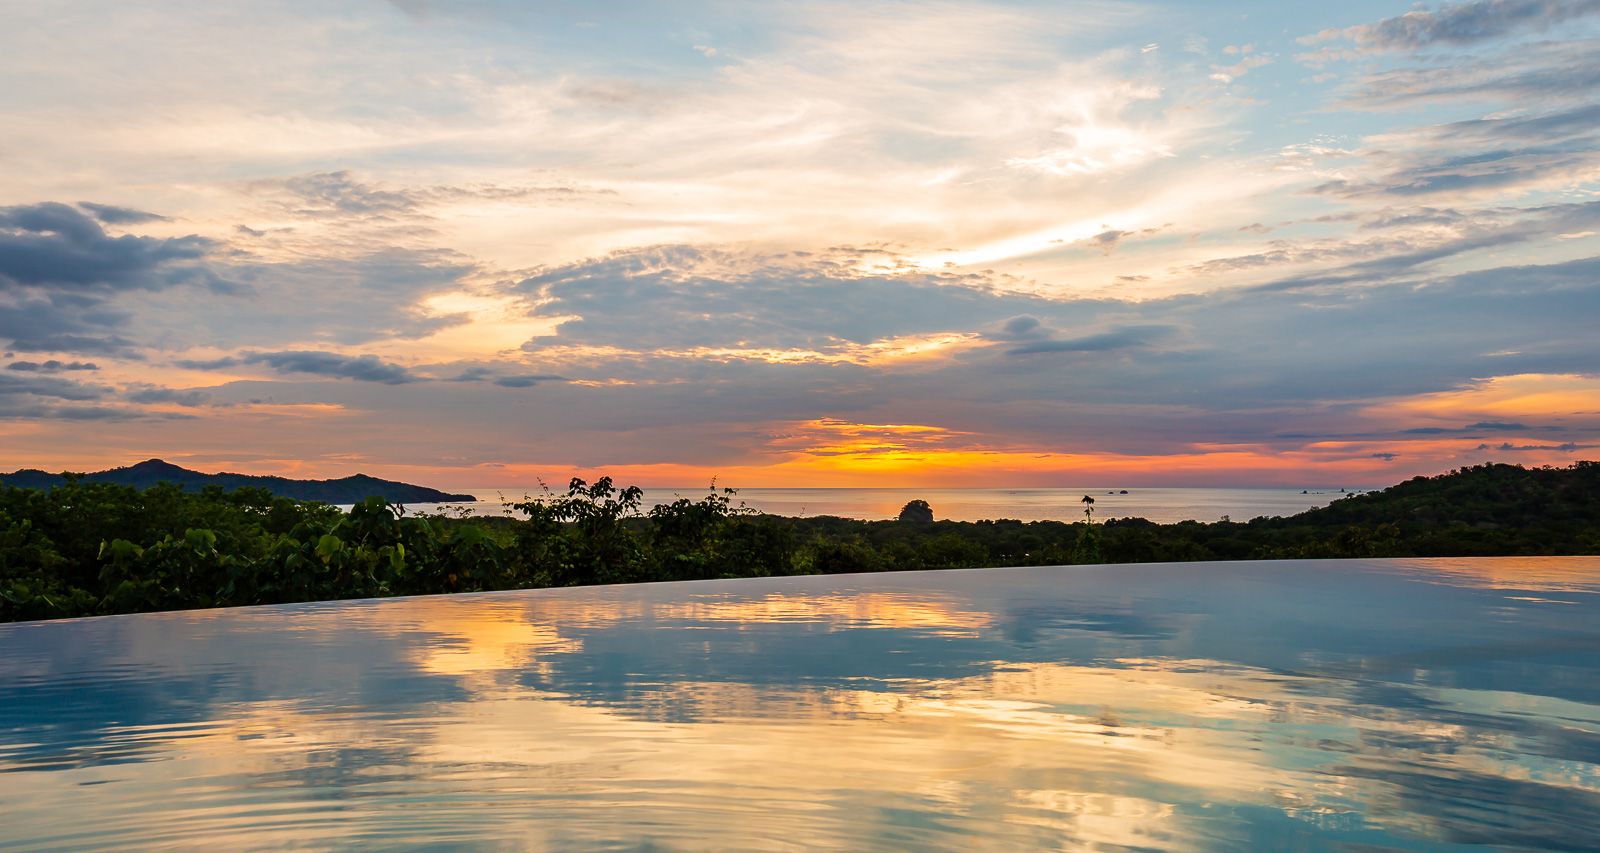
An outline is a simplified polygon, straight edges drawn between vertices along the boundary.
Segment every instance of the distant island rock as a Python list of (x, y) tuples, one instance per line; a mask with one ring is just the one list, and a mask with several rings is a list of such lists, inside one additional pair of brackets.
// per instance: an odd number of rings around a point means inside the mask
[[(259, 476), (230, 473), (208, 474), (190, 470), (155, 458), (129, 466), (85, 474), (84, 481), (105, 482), (145, 489), (163, 482), (173, 483), (189, 490), (198, 490), (209, 485), (219, 485), (227, 492), (243, 487), (266, 489), (276, 496), (341, 505), (353, 504), (370, 497), (381, 497), (393, 503), (439, 503), (476, 501), (473, 495), (445, 493), (434, 489), (357, 474), (346, 478), (323, 480), (297, 480), (274, 476)], [(10, 474), (0, 474), (0, 485), (44, 490), (64, 483), (64, 476), (35, 469), (22, 469)]]

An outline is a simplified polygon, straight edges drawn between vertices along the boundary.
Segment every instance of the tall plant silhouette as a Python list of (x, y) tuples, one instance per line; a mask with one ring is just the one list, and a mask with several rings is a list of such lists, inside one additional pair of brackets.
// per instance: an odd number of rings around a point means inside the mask
[(1093, 515), (1095, 499), (1085, 494), (1080, 501), (1084, 505), (1085, 527), (1074, 544), (1071, 561), (1075, 564), (1098, 564), (1104, 562), (1099, 530), (1093, 519)]

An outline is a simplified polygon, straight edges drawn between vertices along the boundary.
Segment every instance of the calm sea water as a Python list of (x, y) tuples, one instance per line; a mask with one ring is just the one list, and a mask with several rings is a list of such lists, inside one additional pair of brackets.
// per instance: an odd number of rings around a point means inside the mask
[[(1338, 489), (1292, 489), (1152, 488), (1081, 487), (1042, 489), (742, 489), (734, 498), (734, 505), (741, 503), (758, 511), (790, 517), (828, 515), (864, 519), (894, 519), (907, 502), (919, 498), (930, 503), (937, 518), (963, 521), (1004, 518), (1026, 520), (1081, 520), (1084, 495), (1095, 497), (1096, 520), (1137, 516), (1163, 524), (1189, 520), (1214, 522), (1226, 515), (1239, 522), (1259, 516), (1287, 516), (1325, 505), (1346, 495)], [(524, 495), (537, 496), (540, 490), (490, 489), (465, 490), (481, 499), (465, 505), (479, 515), (499, 515), (503, 510), (502, 500), (522, 500)], [(696, 501), (707, 493), (705, 489), (645, 489), (644, 508), (686, 497)], [(437, 505), (414, 505), (410, 510), (439, 511)]]
[(1106, 566), (722, 581), (313, 604), (0, 626), (0, 848), (7, 850), (1094, 851), (1595, 849), (1600, 811), (1600, 557)]

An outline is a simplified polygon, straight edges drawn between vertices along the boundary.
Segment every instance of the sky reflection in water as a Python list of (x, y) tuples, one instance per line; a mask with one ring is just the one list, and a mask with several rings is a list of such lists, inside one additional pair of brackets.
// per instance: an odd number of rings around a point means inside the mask
[(1472, 844), (1587, 850), (1600, 831), (1600, 558), (1292, 562), (1017, 569), (694, 583), (304, 605), (0, 626), (0, 849), (849, 850), (971, 850), (1468, 849)]

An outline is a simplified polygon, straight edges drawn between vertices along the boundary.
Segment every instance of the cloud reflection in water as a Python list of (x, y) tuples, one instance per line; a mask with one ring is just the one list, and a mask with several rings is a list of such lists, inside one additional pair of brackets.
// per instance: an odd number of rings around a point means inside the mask
[(1471, 843), (1581, 850), (1600, 834), (1600, 653), (1591, 638), (1600, 593), (1600, 558), (1560, 561), (1362, 561), (994, 570), (655, 585), (307, 605), (0, 626), (0, 846), (17, 849), (455, 849), (638, 850), (791, 849), (1200, 850), (1278, 847), (1448, 849)]

